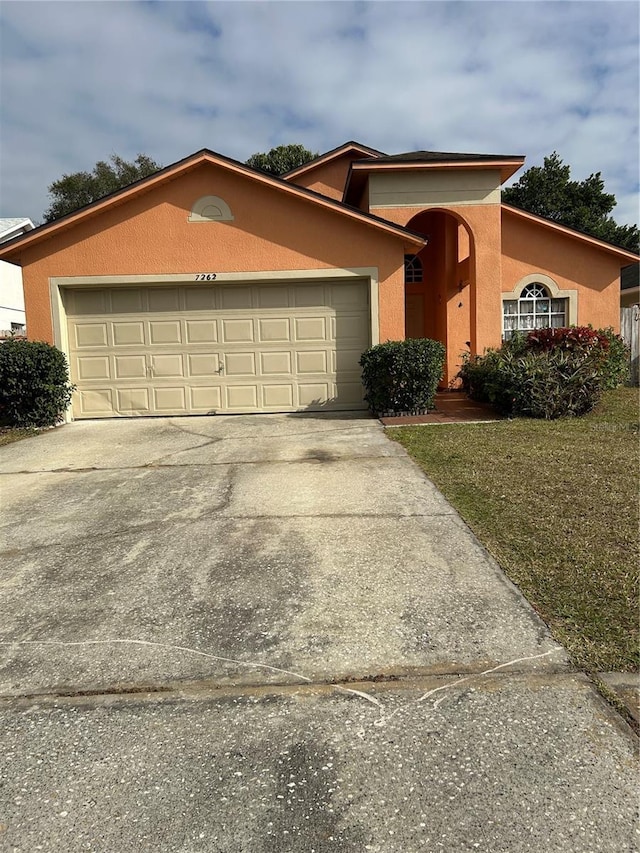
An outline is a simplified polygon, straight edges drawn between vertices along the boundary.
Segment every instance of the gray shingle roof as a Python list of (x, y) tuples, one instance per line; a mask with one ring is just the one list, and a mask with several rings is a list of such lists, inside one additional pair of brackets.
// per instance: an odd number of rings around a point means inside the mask
[(477, 162), (497, 160), (506, 160), (521, 161), (523, 157), (516, 155), (486, 154), (476, 154), (428, 151), (420, 150), (419, 151), (407, 152), (394, 155), (385, 155), (377, 157), (372, 161), (364, 161), (375, 164), (389, 162), (389, 163), (398, 162)]

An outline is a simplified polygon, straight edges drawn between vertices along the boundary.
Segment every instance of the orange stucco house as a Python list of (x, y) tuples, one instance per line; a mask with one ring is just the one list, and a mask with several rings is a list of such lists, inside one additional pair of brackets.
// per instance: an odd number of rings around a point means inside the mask
[(97, 202), (2, 245), (0, 259), (22, 266), (29, 338), (53, 343), (67, 354), (75, 390), (71, 418), (342, 409), (363, 408), (358, 358), (366, 347), (386, 340), (427, 336), (443, 341), (447, 351), (445, 385), (453, 382), (464, 352), (480, 353), (517, 329), (575, 324), (619, 327), (620, 268), (638, 259), (636, 255), (501, 203), (501, 185), (525, 163), (522, 157), (417, 151), (392, 157), (352, 141), (277, 179), (205, 149)]

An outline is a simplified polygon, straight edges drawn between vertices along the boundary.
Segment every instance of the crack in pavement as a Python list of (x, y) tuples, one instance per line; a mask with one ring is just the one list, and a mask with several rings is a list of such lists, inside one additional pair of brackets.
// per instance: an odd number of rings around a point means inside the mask
[(195, 462), (163, 463), (162, 460), (174, 455), (200, 449), (208, 445), (208, 442), (185, 450), (176, 451), (159, 458), (158, 460), (137, 465), (99, 467), (95, 466), (74, 468), (66, 467), (49, 469), (6, 471), (0, 471), (0, 476), (8, 477), (15, 476), (68, 473), (73, 474), (120, 471), (150, 470), (161, 468), (169, 469), (174, 468), (219, 467), (237, 465), (282, 465), (320, 462), (328, 464), (355, 461), (353, 462), (370, 461), (380, 462), (399, 459), (396, 455), (383, 456), (375, 455), (339, 456), (328, 459), (324, 454), (310, 455), (293, 459), (274, 459)]
[[(482, 678), (520, 663), (542, 659), (558, 653), (564, 654), (564, 649), (558, 646), (542, 653), (511, 659), (476, 673), (472, 673), (424, 692), (419, 698), (409, 700), (388, 713), (385, 704), (376, 696), (355, 687), (346, 687), (344, 682), (323, 681), (317, 682), (302, 673), (254, 661), (246, 661), (219, 655), (185, 646), (128, 638), (111, 638), (99, 640), (69, 641), (43, 640), (14, 640), (0, 641), (0, 646), (50, 646), (73, 647), (128, 645), (150, 647), (158, 649), (178, 651), (253, 669), (259, 669), (290, 676), (298, 679), (307, 687), (323, 687), (359, 698), (377, 707), (380, 716), (372, 722), (375, 727), (385, 727), (395, 716), (411, 707), (422, 703), (436, 694)], [(94, 689), (41, 694), (7, 695), (0, 696), (0, 701), (26, 699), (78, 698), (101, 695), (122, 696), (140, 692), (166, 693), (170, 691), (159, 688), (150, 692), (147, 685), (141, 685), (141, 690), (126, 689), (113, 694), (107, 694), (106, 690)], [(446, 697), (442, 696), (431, 706), (435, 711)], [(403, 683), (402, 679), (386, 678), (398, 687)], [(259, 685), (266, 689), (276, 690), (282, 685)], [(242, 686), (241, 693), (247, 693), (247, 686)], [(299, 689), (300, 685), (293, 685)]]

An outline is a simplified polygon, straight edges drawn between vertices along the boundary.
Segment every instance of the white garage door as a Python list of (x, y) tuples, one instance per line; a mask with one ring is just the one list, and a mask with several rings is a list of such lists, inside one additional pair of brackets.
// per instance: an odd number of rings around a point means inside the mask
[(77, 388), (73, 403), (73, 417), (97, 417), (355, 409), (364, 407), (358, 359), (370, 342), (369, 290), (366, 281), (335, 281), (254, 286), (248, 284), (68, 289), (63, 293), (68, 322), (71, 377)]

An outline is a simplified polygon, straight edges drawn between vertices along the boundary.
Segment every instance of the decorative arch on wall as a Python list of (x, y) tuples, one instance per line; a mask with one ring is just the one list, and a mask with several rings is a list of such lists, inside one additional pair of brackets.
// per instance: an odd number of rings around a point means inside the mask
[(193, 204), (188, 219), (189, 222), (202, 222), (233, 221), (234, 218), (228, 205), (223, 199), (217, 196), (209, 195), (200, 198)]

